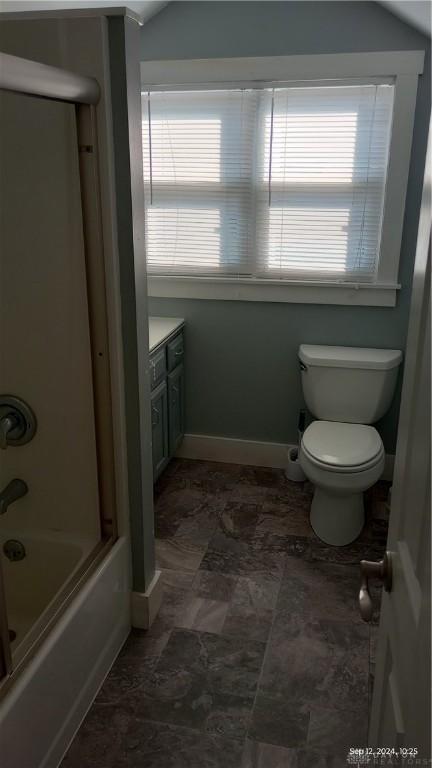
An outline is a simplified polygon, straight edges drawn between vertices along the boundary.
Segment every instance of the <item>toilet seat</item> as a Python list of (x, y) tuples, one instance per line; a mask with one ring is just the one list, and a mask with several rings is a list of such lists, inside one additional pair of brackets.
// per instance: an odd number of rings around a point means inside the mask
[(372, 468), (381, 462), (384, 453), (384, 449), (380, 436), (374, 427), (360, 424), (353, 424), (342, 422), (314, 421), (305, 431), (302, 440), (302, 450), (309, 461), (318, 468), (331, 472), (346, 473), (361, 472)]

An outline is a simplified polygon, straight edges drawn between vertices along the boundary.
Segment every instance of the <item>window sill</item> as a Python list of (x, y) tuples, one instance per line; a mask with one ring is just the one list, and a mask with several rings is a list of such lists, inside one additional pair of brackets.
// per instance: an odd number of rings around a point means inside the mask
[(357, 306), (372, 306), (395, 307), (397, 292), (400, 288), (399, 284), (373, 284), (331, 282), (327, 283), (307, 281), (281, 281), (228, 278), (220, 278), (165, 276), (148, 275), (148, 293), (151, 297), (222, 300), (229, 301), (262, 301), (266, 302), (327, 304)]

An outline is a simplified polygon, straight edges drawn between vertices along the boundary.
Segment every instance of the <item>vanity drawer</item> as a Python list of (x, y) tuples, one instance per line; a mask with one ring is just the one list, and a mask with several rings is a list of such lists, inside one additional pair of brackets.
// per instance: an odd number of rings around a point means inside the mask
[(163, 348), (150, 357), (150, 379), (151, 389), (153, 389), (165, 378), (166, 374), (166, 361), (165, 346)]
[(173, 340), (168, 343), (167, 347), (167, 351), (168, 371), (172, 371), (176, 366), (183, 362), (184, 352), (184, 347), (183, 334), (179, 333)]

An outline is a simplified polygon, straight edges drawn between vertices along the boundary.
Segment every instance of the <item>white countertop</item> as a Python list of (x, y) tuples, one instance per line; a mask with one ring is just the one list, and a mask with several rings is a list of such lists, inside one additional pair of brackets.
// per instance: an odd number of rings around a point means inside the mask
[(152, 352), (157, 346), (163, 342), (170, 336), (184, 325), (184, 318), (149, 317), (149, 351)]

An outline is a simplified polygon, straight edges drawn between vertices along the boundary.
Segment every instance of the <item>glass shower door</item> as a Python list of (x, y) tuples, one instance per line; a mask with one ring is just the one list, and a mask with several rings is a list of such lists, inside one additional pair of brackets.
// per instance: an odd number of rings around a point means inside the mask
[[(0, 169), (0, 572), (0, 677), (17, 668), (50, 627), (56, 615), (96, 558), (100, 556), (113, 534), (113, 515), (101, 514), (104, 489), (101, 479), (101, 449), (100, 383), (95, 366), (88, 256), (82, 205), (83, 179), (79, 156), (79, 110), (75, 104), (1, 90)], [(28, 406), (35, 419), (29, 440), (14, 440), (18, 427), (12, 407), (14, 397)], [(99, 344), (101, 358), (106, 348)], [(92, 151), (87, 145), (81, 151)]]

